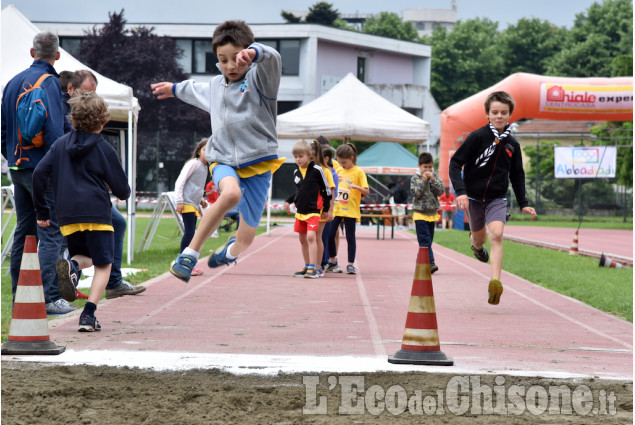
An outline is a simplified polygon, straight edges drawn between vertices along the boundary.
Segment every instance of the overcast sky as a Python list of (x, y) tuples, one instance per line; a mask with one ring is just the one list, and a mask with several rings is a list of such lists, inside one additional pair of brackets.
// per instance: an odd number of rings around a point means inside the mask
[[(229, 19), (242, 19), (249, 23), (282, 23), (281, 10), (306, 10), (320, 0), (246, 0), (240, 1), (184, 0), (2, 0), (2, 8), (12, 3), (31, 21), (91, 22), (99, 23), (108, 21), (108, 12), (125, 10), (124, 16), (130, 23), (158, 23), (167, 22), (182, 23), (219, 23)], [(521, 18), (539, 18), (560, 26), (571, 28), (576, 14), (585, 12), (594, 0), (456, 0), (459, 19), (464, 20), (479, 17), (485, 17), (499, 24), (499, 29), (504, 29), (510, 24), (514, 24)], [(405, 9), (430, 8), (451, 9), (452, 0), (326, 0), (342, 14), (351, 14), (357, 12), (364, 14), (385, 11), (400, 13)]]

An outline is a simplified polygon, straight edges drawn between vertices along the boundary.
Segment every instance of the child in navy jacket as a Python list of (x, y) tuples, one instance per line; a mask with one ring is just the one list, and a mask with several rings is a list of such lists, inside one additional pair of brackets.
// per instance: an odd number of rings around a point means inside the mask
[(99, 331), (101, 327), (94, 314), (97, 304), (103, 293), (108, 282), (114, 254), (114, 232), (112, 221), (109, 187), (115, 197), (123, 200), (129, 198), (130, 190), (126, 175), (120, 164), (116, 150), (99, 134), (110, 117), (105, 101), (94, 92), (82, 92), (71, 98), (71, 123), (74, 129), (57, 140), (35, 169), (33, 175), (33, 198), (39, 227), (49, 226), (49, 209), (44, 196), (46, 189), (51, 185), (55, 195), (55, 205), (61, 233), (66, 237), (71, 260), (59, 259), (56, 264), (60, 294), (69, 302), (75, 299), (79, 270), (95, 265), (95, 271), (90, 294), (79, 322), (79, 332)]

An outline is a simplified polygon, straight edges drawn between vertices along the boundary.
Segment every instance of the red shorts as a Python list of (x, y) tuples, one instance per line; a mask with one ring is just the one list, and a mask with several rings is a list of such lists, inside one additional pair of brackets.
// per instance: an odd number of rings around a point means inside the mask
[(317, 216), (313, 216), (307, 220), (301, 220), (296, 218), (294, 228), (295, 233), (306, 233), (309, 231), (313, 231), (317, 232), (319, 224), (319, 218), (321, 217)]

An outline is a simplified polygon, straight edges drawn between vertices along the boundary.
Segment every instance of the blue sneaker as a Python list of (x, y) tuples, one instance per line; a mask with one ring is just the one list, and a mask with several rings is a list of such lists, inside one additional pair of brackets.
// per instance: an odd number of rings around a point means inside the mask
[(67, 259), (60, 259), (56, 261), (55, 267), (58, 278), (58, 287), (61, 297), (65, 300), (69, 302), (75, 301), (76, 297), (79, 277), (79, 272), (74, 263)]
[(197, 265), (197, 259), (194, 257), (189, 255), (179, 254), (176, 259), (173, 261), (169, 270), (173, 275), (187, 283), (190, 279), (193, 268)]
[(235, 263), (237, 259), (228, 259), (226, 256), (228, 246), (234, 243), (236, 239), (236, 236), (231, 236), (223, 246), (214, 252), (210, 256), (208, 260), (208, 265), (210, 268), (214, 268), (218, 267), (222, 265), (228, 265), (231, 263)]

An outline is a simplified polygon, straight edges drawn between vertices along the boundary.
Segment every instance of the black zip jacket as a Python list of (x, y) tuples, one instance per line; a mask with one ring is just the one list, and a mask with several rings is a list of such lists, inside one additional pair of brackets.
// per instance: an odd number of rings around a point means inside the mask
[(112, 191), (113, 195), (124, 201), (130, 194), (130, 187), (115, 150), (100, 134), (72, 130), (57, 140), (35, 169), (33, 175), (33, 199), (38, 220), (50, 219), (49, 210), (44, 194), (50, 184), (53, 188), (57, 218), (60, 226), (81, 223), (112, 224), (111, 204), (108, 186)]
[(289, 204), (294, 203), (299, 214), (307, 214), (325, 212), (329, 211), (332, 194), (322, 167), (318, 166), (314, 162), (310, 162), (307, 169), (304, 179), (298, 167), (294, 169), (293, 176), (297, 191), (286, 199)]
[[(525, 186), (525, 174), (523, 169), (521, 149), (519, 144), (510, 134), (499, 143), (495, 144), (495, 138), (488, 124), (470, 133), (464, 142), (455, 153), (450, 161), (449, 175), (457, 196), (464, 195), (481, 202), (488, 202), (495, 199), (506, 198), (510, 180), (518, 204), (521, 209), (529, 205), (526, 195)], [(460, 175), (463, 167), (463, 176)]]

